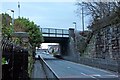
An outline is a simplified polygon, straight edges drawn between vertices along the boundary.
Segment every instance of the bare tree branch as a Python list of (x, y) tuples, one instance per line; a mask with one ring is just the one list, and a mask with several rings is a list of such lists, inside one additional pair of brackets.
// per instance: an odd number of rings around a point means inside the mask
[(76, 4), (78, 7), (77, 11), (78, 15), (81, 14), (81, 9), (83, 6), (84, 12), (84, 14), (88, 15), (88, 14), (92, 16), (93, 23), (94, 22), (95, 22), (99, 19), (101, 19), (108, 16), (112, 15), (112, 13), (114, 13), (119, 9), (120, 11), (120, 2), (84, 2), (80, 3), (82, 2), (77, 2)]

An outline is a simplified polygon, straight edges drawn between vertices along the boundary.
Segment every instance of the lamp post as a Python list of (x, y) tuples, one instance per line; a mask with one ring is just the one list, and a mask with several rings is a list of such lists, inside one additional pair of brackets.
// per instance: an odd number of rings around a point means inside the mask
[(13, 33), (14, 31), (14, 10), (11, 9), (7, 9), (9, 10), (13, 13), (12, 24), (12, 28), (13, 26), (12, 31)]
[(73, 22), (73, 25), (75, 29), (74, 33), (75, 35), (75, 44), (77, 50), (77, 34), (76, 36), (77, 32), (76, 22)]
[(77, 29), (76, 26), (76, 22), (73, 22), (74, 29), (75, 39), (75, 43), (76, 41), (76, 33)]
[(76, 32), (77, 29), (76, 24), (76, 23), (77, 22), (73, 22), (73, 24)]
[(77, 29), (76, 26), (76, 22), (73, 22), (74, 29), (75, 39), (76, 37), (76, 33)]

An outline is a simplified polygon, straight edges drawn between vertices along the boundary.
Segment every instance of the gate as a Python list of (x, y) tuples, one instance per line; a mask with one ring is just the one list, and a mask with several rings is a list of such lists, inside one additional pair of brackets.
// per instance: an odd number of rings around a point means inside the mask
[(27, 80), (29, 79), (28, 74), (28, 50), (23, 48), (22, 47), (15, 44), (5, 39), (4, 39), (0, 42), (2, 42), (2, 57), (4, 57), (7, 62), (7, 64), (3, 64), (2, 67), (2, 79), (4, 80), (8, 80), (8, 79), (12, 80), (16, 79), (14, 80)]

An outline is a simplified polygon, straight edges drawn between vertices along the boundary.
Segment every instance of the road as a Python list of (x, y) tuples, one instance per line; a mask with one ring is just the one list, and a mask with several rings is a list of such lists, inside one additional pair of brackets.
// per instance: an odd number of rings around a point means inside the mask
[(53, 70), (55, 72), (59, 78), (87, 78), (88, 79), (89, 77), (89, 80), (117, 80), (119, 79), (116, 79), (117, 75), (117, 74), (107, 71), (101, 69), (95, 68), (80, 64), (74, 63), (69, 61), (61, 60), (45, 60), (47, 63)]
[(41, 57), (45, 60), (55, 60), (58, 59), (54, 57), (50, 54), (40, 54)]
[(41, 56), (51, 68), (56, 74), (60, 79), (66, 79), (70, 80), (70, 79), (74, 80), (72, 79), (83, 80), (119, 80), (118, 77), (119, 76), (115, 73), (100, 69), (88, 66), (81, 64), (79, 64), (72, 62), (64, 60), (57, 59), (50, 55), (42, 54), (41, 55)]
[[(79, 64), (72, 62), (64, 60), (56, 59), (57, 58), (53, 59), (55, 57), (53, 57), (49, 55), (47, 55), (47, 56), (43, 54), (42, 56), (45, 60), (48, 65), (49, 65), (59, 78), (63, 78), (67, 79), (66, 78), (70, 79), (75, 78), (73, 79), (78, 79), (82, 80), (80, 79), (86, 80), (84, 79), (93, 80), (120, 80), (116, 78), (118, 78), (118, 75), (115, 73), (100, 69), (88, 66), (81, 64)], [(48, 58), (50, 59), (47, 59)]]

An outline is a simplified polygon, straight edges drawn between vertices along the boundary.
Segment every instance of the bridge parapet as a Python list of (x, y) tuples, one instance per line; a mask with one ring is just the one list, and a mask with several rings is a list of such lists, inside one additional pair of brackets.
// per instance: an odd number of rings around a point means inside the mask
[(65, 29), (60, 29), (48, 28), (41, 28), (41, 31), (44, 37), (69, 37), (69, 30)]

